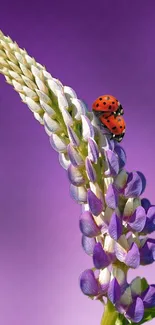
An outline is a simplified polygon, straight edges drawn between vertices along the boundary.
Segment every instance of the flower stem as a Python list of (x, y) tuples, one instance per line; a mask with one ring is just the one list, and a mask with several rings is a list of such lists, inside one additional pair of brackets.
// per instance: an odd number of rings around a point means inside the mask
[(104, 310), (104, 313), (102, 318), (101, 323), (100, 325), (115, 325), (115, 323), (118, 317), (118, 313), (111, 302), (108, 300)]

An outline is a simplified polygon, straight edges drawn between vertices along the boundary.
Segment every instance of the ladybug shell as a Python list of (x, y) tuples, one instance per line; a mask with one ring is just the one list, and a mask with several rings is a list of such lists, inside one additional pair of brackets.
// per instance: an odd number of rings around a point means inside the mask
[(105, 96), (101, 96), (97, 98), (94, 102), (92, 106), (93, 111), (96, 112), (110, 112), (108, 113), (114, 112), (118, 110), (120, 105), (119, 101), (113, 96), (109, 95), (103, 95)]
[(121, 116), (115, 116), (112, 114), (111, 116), (104, 118), (106, 117), (102, 116), (99, 118), (102, 124), (106, 126), (112, 134), (117, 136), (121, 135), (125, 133), (125, 129), (126, 125), (123, 117)]

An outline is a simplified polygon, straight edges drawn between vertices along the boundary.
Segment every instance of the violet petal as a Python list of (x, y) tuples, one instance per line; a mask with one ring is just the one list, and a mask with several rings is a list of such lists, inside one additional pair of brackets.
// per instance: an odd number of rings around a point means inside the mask
[(99, 285), (96, 278), (95, 277), (94, 272), (91, 270), (86, 270), (81, 274), (80, 279), (80, 287), (82, 291), (85, 295), (92, 296), (97, 296), (100, 290)]
[(113, 184), (109, 184), (106, 194), (106, 197), (105, 198), (107, 206), (112, 209), (116, 209), (116, 208), (118, 204), (118, 193), (116, 189)]
[(89, 158), (92, 162), (97, 163), (99, 156), (99, 152), (98, 147), (94, 139), (92, 138), (88, 138), (88, 156)]
[(143, 247), (140, 248), (140, 264), (143, 265), (147, 265), (152, 264), (155, 260), (155, 239), (151, 238), (148, 238), (143, 246)]
[(146, 185), (146, 179), (142, 172), (138, 171), (137, 172), (137, 173), (140, 177), (142, 182), (142, 190), (140, 194), (140, 195), (145, 191)]
[(87, 203), (87, 191), (85, 187), (81, 186), (78, 187), (72, 184), (71, 183), (70, 189), (70, 193), (72, 198), (79, 203), (84, 204), (82, 203)]
[(50, 143), (53, 149), (57, 151), (58, 152), (62, 153), (67, 151), (67, 144), (65, 140), (56, 134), (52, 134), (50, 137)]
[(149, 234), (153, 232), (154, 230), (155, 232), (155, 206), (152, 206), (148, 209), (147, 214), (146, 223), (144, 228), (143, 231), (144, 233)]
[(89, 189), (87, 193), (87, 198), (89, 206), (89, 207), (93, 215), (97, 216), (102, 212), (103, 208), (103, 202)]
[(142, 199), (141, 200), (141, 205), (145, 210), (147, 214), (147, 212), (148, 210), (151, 205), (150, 201), (148, 199), (144, 198)]
[(141, 178), (138, 174), (137, 172), (133, 172), (129, 173), (129, 174), (126, 186), (124, 193), (124, 194), (126, 197), (130, 197), (132, 198), (140, 196), (140, 195), (142, 191), (142, 182)]
[(119, 170), (119, 162), (118, 157), (113, 151), (109, 150), (108, 150), (104, 153), (106, 153), (108, 164), (110, 172), (111, 177), (112, 176), (116, 176), (118, 174)]
[(135, 231), (137, 232), (141, 232), (143, 229), (145, 225), (146, 221), (146, 214), (144, 208), (141, 206), (139, 206), (135, 211), (133, 215), (130, 218), (128, 223), (131, 228)]
[(73, 110), (73, 115), (75, 119), (80, 121), (81, 119), (81, 115), (85, 115), (85, 114), (87, 110), (86, 106), (85, 105), (80, 99), (74, 98), (70, 98), (72, 104)]
[(82, 213), (80, 217), (79, 226), (81, 231), (85, 236), (89, 237), (93, 237), (98, 236), (101, 232), (100, 228), (99, 228), (95, 222), (95, 221), (92, 215), (89, 211), (86, 211)]
[(94, 183), (96, 180), (96, 172), (91, 162), (88, 157), (87, 157), (85, 161), (85, 163), (87, 175), (90, 181)]
[(93, 126), (90, 121), (88, 117), (84, 115), (81, 115), (82, 123), (82, 135), (84, 140), (87, 141), (88, 141), (88, 139), (92, 137), (93, 139), (94, 135), (94, 130)]
[(96, 242), (95, 238), (90, 238), (83, 235), (82, 238), (82, 246), (87, 255), (91, 255), (92, 257), (94, 250), (94, 249)]
[(60, 164), (63, 168), (67, 170), (70, 164), (70, 161), (68, 156), (67, 153), (59, 153), (59, 160)]
[(69, 158), (72, 164), (76, 167), (76, 166), (80, 166), (84, 165), (84, 162), (81, 156), (74, 147), (70, 144), (67, 146), (67, 150)]
[(127, 254), (126, 250), (118, 243), (116, 241), (115, 246), (115, 253), (118, 260), (122, 262), (125, 262), (125, 257), (126, 259)]
[(118, 240), (122, 233), (122, 223), (121, 219), (117, 216), (115, 212), (114, 212), (111, 217), (108, 230), (109, 230), (109, 234), (114, 240)]
[(116, 278), (112, 278), (114, 279), (110, 282), (108, 290), (108, 297), (110, 301), (114, 304), (120, 299), (121, 295), (121, 289), (119, 284)]
[(101, 243), (96, 243), (94, 248), (93, 257), (94, 266), (98, 269), (104, 268), (108, 266), (110, 263), (110, 262), (107, 255), (103, 249)]
[(116, 144), (114, 151), (115, 149), (115, 151), (117, 154), (119, 158), (119, 169), (121, 169), (125, 166), (126, 160), (126, 154), (124, 150), (121, 146), (117, 145)]
[(78, 137), (74, 131), (69, 125), (68, 127), (68, 134), (71, 144), (76, 147), (79, 146), (80, 142), (79, 138)]
[(139, 266), (140, 262), (140, 255), (138, 247), (136, 244), (137, 243), (133, 243), (131, 246), (130, 250), (129, 250), (125, 259), (125, 264), (130, 267), (135, 269), (136, 268)]
[(69, 180), (72, 184), (76, 186), (80, 186), (85, 184), (85, 180), (83, 176), (83, 175), (79, 169), (71, 164), (69, 165), (71, 166), (69, 166), (67, 171)]
[(126, 317), (130, 319), (134, 322), (137, 323), (141, 321), (143, 317), (144, 313), (144, 307), (142, 299), (138, 297), (129, 307), (126, 313)]
[(143, 301), (145, 309), (146, 308), (150, 308), (155, 307), (155, 285), (151, 285), (142, 293), (141, 297)]

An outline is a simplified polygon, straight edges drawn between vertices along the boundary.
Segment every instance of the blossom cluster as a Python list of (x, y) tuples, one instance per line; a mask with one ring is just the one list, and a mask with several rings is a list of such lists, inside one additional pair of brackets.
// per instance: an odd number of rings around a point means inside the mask
[(146, 280), (137, 277), (129, 284), (127, 280), (127, 273), (130, 268), (135, 269), (140, 265), (152, 264), (155, 259), (155, 240), (148, 237), (155, 229), (155, 207), (145, 198), (139, 198), (145, 189), (146, 183), (144, 175), (138, 171), (129, 172), (125, 170), (126, 154), (123, 148), (115, 140), (111, 140), (108, 130), (99, 124), (93, 113), (89, 112), (85, 104), (77, 98), (75, 91), (71, 88), (62, 84), (58, 79), (52, 77), (43, 66), (38, 63), (8, 37), (4, 36), (0, 31), (0, 71), (5, 77), (7, 82), (12, 85), (19, 94), (23, 102), (27, 104), (34, 116), (44, 127), (47, 134), (50, 138), (51, 146), (58, 152), (60, 164), (67, 172), (70, 183), (70, 193), (74, 200), (82, 206), (82, 211), (79, 221), (79, 225), (82, 236), (82, 245), (85, 252), (92, 257), (93, 265), (92, 269), (85, 270), (80, 277), (80, 286), (83, 293), (93, 299), (97, 299), (103, 302), (107, 300), (113, 304), (116, 310), (128, 320), (137, 323), (143, 319), (146, 310), (155, 306), (155, 285), (148, 285)]

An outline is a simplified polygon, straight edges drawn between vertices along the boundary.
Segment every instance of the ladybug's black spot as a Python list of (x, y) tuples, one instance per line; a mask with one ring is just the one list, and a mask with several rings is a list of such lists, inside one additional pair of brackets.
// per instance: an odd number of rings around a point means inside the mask
[(106, 105), (106, 102), (102, 103), (105, 105)]
[(112, 104), (115, 104), (115, 102), (112, 102)]
[(122, 129), (122, 126), (119, 127)]
[(114, 130), (117, 128), (117, 127), (116, 126), (111, 129)]
[(107, 120), (108, 123), (111, 121)]
[(100, 97), (99, 99), (101, 102), (102, 98), (102, 97)]
[(100, 106), (98, 105), (100, 104), (96, 104), (96, 107)]
[(109, 106), (109, 110), (112, 108), (110, 104)]
[(107, 100), (111, 99), (109, 98), (111, 97), (107, 96)]

